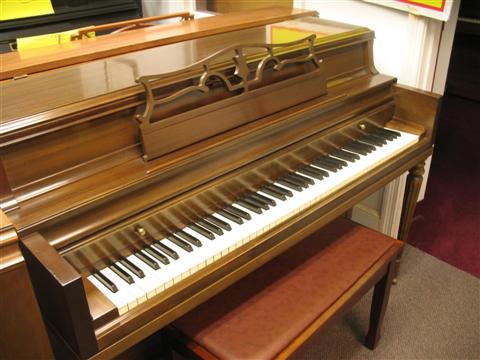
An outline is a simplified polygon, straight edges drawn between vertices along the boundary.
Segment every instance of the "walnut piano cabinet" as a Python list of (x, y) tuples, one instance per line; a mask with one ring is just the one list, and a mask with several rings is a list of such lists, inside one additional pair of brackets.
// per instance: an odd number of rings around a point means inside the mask
[[(58, 346), (79, 358), (109, 359), (133, 348), (194, 307), (203, 302), (307, 237), (401, 174), (417, 167), (431, 154), (440, 97), (396, 84), (397, 79), (377, 73), (372, 60), (373, 32), (367, 29), (325, 21), (301, 12), (284, 22), (277, 8), (269, 18), (275, 24), (258, 23), (255, 13), (235, 14), (238, 24), (211, 36), (201, 32), (200, 20), (188, 20), (192, 33), (184, 41), (43, 72), (1, 82), (5, 107), (0, 114), (0, 178), (7, 184), (0, 189), (0, 207), (5, 208), (18, 236), (43, 317)], [(115, 298), (88, 278), (98, 271), (108, 270), (111, 265), (204, 218), (272, 182), (385, 127), (411, 140), (392, 152), (377, 150), (378, 161), (347, 176), (342, 182), (276, 222), (241, 244), (237, 243), (187, 272), (189, 276), (171, 278), (159, 290), (117, 307)], [(414, 169), (405, 200), (401, 237), (405, 241), (415, 204), (419, 172)], [(295, 27), (298, 40), (284, 44), (272, 44), (269, 33)], [(230, 17), (221, 15), (214, 22), (224, 23)], [(130, 39), (134, 37), (140, 29), (127, 32)]]

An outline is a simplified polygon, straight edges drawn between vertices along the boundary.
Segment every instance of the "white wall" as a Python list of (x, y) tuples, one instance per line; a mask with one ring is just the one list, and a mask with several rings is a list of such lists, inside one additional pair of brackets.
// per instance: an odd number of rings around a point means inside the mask
[[(161, 15), (184, 11), (188, 11), (193, 12), (195, 9), (195, 1), (193, 0), (142, 0), (143, 16), (146, 17)], [(171, 20), (172, 22), (176, 20)]]
[(413, 86), (424, 85), (419, 83), (416, 72), (420, 70), (415, 64), (422, 60), (419, 56), (423, 47), (424, 38), (426, 30), (439, 32), (441, 28), (441, 22), (411, 15), (402, 11), (356, 0), (296, 0), (293, 6), (317, 10), (322, 18), (368, 27), (375, 32), (374, 51), (375, 66), (382, 73), (397, 77), (400, 83)]

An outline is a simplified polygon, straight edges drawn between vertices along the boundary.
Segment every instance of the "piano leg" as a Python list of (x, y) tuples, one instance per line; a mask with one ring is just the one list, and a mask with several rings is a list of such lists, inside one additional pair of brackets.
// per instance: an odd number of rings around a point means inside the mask
[[(418, 197), (423, 179), (425, 162), (421, 162), (411, 169), (409, 171), (407, 179), (400, 224), (398, 235), (398, 239), (407, 242), (410, 227), (415, 210)], [(403, 248), (396, 261), (393, 283), (396, 284), (399, 271), (401, 258), (403, 252)]]

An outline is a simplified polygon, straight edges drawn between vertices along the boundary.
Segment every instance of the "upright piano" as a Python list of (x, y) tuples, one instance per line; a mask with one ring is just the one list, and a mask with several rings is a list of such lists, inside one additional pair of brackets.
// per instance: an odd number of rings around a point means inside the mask
[[(258, 11), (234, 15), (241, 20), (235, 27), (226, 15), (138, 31), (140, 42), (133, 52), (121, 47), (121, 39), (131, 39), (133, 31), (114, 39), (123, 50), (83, 61), (79, 58), (60, 68), (50, 55), (44, 68), (38, 66), (3, 75), (0, 137), (1, 181), (0, 203), (7, 226), (2, 226), (2, 249), (9, 266), (26, 264), (43, 319), (51, 335), (73, 358), (113, 358), (160, 330), (164, 326), (308, 236), (404, 172), (409, 171), (399, 239), (406, 240), (423, 173), (423, 162), (431, 154), (440, 96), (398, 85), (395, 78), (377, 73), (372, 56), (374, 33), (368, 29), (319, 19), (313, 12), (272, 9), (283, 16), (262, 17)], [(82, 45), (86, 50), (98, 40), (87, 39)], [(160, 33), (163, 42), (151, 42)], [(215, 31), (203, 31), (215, 23)]]

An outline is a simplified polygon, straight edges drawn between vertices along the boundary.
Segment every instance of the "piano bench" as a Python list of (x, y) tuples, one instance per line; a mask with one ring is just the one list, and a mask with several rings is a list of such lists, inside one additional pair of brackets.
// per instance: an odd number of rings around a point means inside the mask
[(166, 329), (165, 336), (168, 348), (188, 358), (217, 359), (262, 359), (287, 358), (312, 335), (349, 310), (371, 287), (375, 286), (371, 309), (370, 323), (365, 345), (373, 350), (378, 343), (381, 325), (386, 308), (393, 276), (395, 260), (402, 246), (401, 242), (345, 219), (339, 218), (225, 290), (177, 320)]

